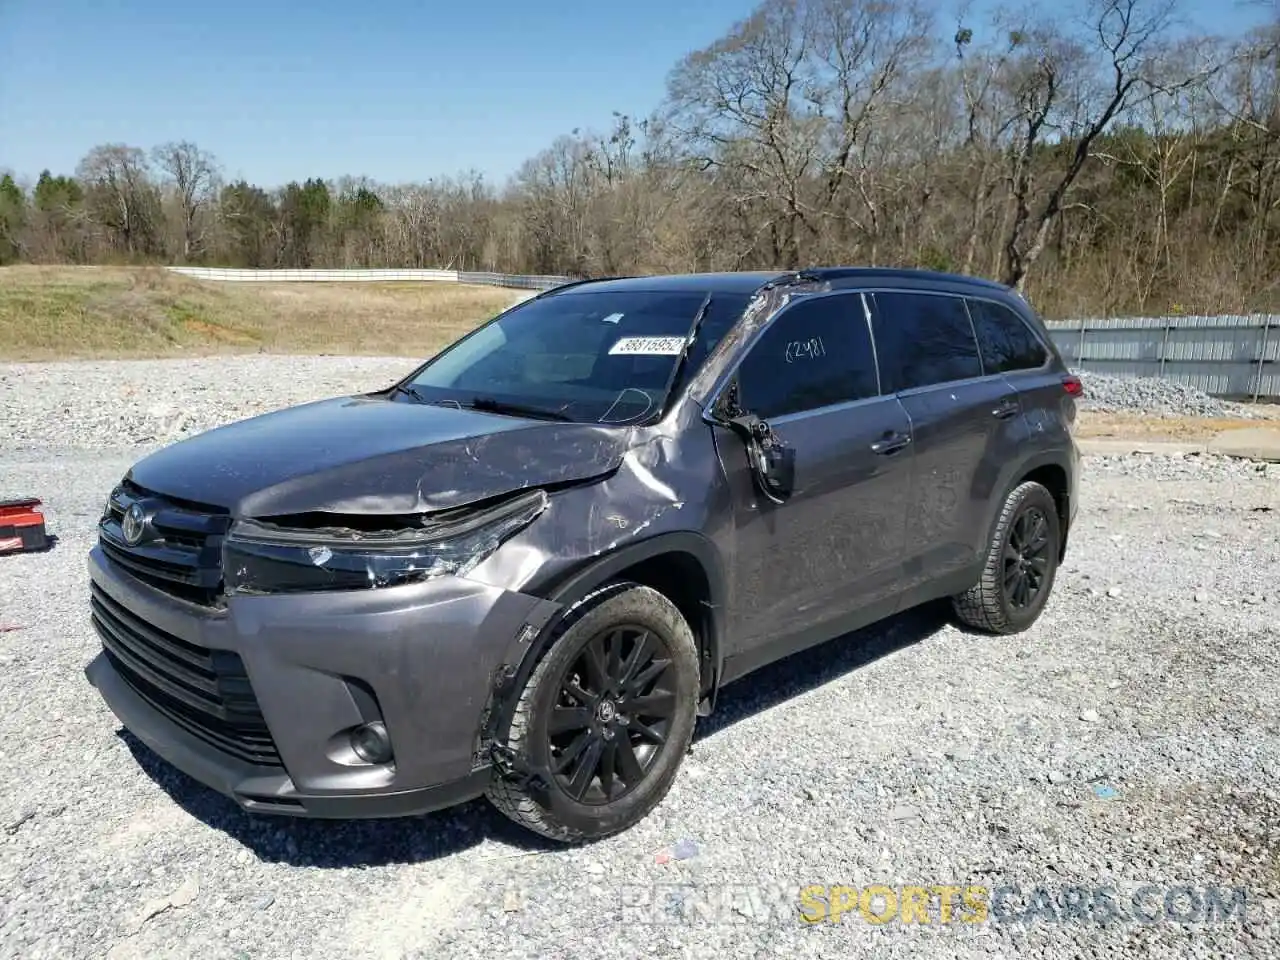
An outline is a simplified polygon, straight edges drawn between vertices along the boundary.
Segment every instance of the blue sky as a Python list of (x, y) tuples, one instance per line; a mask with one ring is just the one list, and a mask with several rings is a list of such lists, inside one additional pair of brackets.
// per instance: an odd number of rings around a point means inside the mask
[[(147, 148), (167, 140), (189, 139), (216, 153), (227, 175), (273, 186), (309, 176), (367, 175), (379, 181), (419, 180), (472, 168), (499, 182), (556, 136), (576, 128), (607, 129), (613, 109), (642, 116), (659, 103), (669, 70), (683, 54), (713, 41), (754, 6), (753, 0), (642, 0), (635, 2), (556, 0), (541, 4), (499, 0), (470, 4), (387, 0), (358, 4), (334, 1), (226, 0), (212, 5), (162, 0), (0, 0), (0, 167), (31, 178), (44, 167), (68, 173), (94, 144), (121, 141)], [(1182, 14), (1225, 33), (1265, 15), (1265, 9), (1245, 9), (1231, 0), (1183, 0)]]

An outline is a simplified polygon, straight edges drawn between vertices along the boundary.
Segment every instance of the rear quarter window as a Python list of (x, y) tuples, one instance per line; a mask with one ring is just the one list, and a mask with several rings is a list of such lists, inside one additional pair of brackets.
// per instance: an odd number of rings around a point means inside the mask
[(1048, 351), (1020, 316), (1003, 305), (985, 300), (970, 299), (968, 302), (985, 370), (987, 374), (1037, 369), (1043, 366), (1048, 359)]

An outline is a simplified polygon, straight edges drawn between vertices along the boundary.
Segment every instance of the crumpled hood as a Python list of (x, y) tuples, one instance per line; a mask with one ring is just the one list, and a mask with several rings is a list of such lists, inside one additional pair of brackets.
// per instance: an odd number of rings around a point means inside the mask
[(143, 488), (176, 498), (227, 508), (237, 517), (263, 517), (310, 512), (361, 514), (410, 514), (447, 509), (527, 487), (592, 479), (618, 468), (627, 448), (629, 429), (588, 424), (537, 421), (449, 407), (358, 396), (307, 403), (216, 428), (161, 449), (136, 463), (128, 478)]

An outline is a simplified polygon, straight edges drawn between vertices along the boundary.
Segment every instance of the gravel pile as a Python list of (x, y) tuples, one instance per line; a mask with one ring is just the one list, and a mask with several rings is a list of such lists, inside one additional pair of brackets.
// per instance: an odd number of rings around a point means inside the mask
[(1221, 400), (1190, 386), (1162, 379), (1138, 377), (1126, 378), (1085, 371), (1077, 371), (1084, 384), (1085, 392), (1080, 405), (1081, 409), (1107, 413), (1134, 412), (1163, 417), (1260, 418), (1270, 417), (1270, 408)]
[[(964, 634), (924, 609), (768, 669), (729, 688), (701, 729), (671, 796), (636, 830), (577, 850), (541, 846), (483, 803), (415, 820), (342, 824), (251, 817), (158, 761), (120, 728), (81, 674), (99, 644), (88, 625), (84, 559), (103, 497), (139, 451), (37, 449), (30, 431), (27, 450), (0, 453), (4, 485), (45, 494), (55, 549), (0, 564), (0, 809), (0, 958), (262, 957), (437, 958), (843, 957), (866, 954), (894, 958), (1275, 956), (1280, 937), (1280, 672), (1280, 489), (1274, 468), (1206, 456), (1087, 458), (1079, 520), (1054, 598), (1034, 630), (1008, 639)], [(1018, 886), (1006, 905), (1024, 918), (942, 924), (936, 901), (928, 923), (868, 923), (855, 908), (838, 923), (802, 921), (803, 886)], [(231, 397), (200, 393), (202, 410), (232, 415), (246, 403), (291, 403), (326, 375), (325, 389), (383, 383), (399, 361), (313, 361), (246, 363), (217, 363)], [(1131, 903), (1159, 910), (1167, 891), (1176, 916), (1204, 918), (1206, 888), (1246, 888), (1245, 916), (1182, 925), (1163, 912), (1143, 923)], [(165, 381), (153, 365), (147, 399), (189, 395), (190, 367)], [(102, 390), (113, 382), (99, 365), (45, 384)], [(1072, 915), (1080, 887), (1091, 904), (1117, 903), (1124, 915), (1106, 925), (1101, 911)], [(99, 438), (60, 418), (45, 443)], [(1037, 887), (1055, 898), (1024, 914)]]

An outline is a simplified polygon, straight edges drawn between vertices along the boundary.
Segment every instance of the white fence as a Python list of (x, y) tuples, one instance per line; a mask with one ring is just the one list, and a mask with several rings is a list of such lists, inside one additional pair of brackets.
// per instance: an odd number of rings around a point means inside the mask
[[(1150, 376), (1179, 382), (1216, 396), (1280, 401), (1280, 315), (1262, 314), (1247, 316), (1217, 316), (1087, 319), (1051, 322), (1046, 325), (1068, 364), (1074, 368), (1121, 376)], [(197, 279), (234, 282), (456, 282), (537, 291), (568, 283), (571, 278), (556, 276), (531, 276), (445, 270), (356, 269), (348, 270), (270, 270), (169, 267), (172, 271)]]
[(456, 282), (519, 289), (543, 290), (568, 282), (567, 277), (509, 275), (496, 273), (425, 269), (284, 269), (273, 270), (184, 267), (168, 267), (170, 271), (195, 279), (225, 282), (373, 282), (383, 283), (404, 282)]

